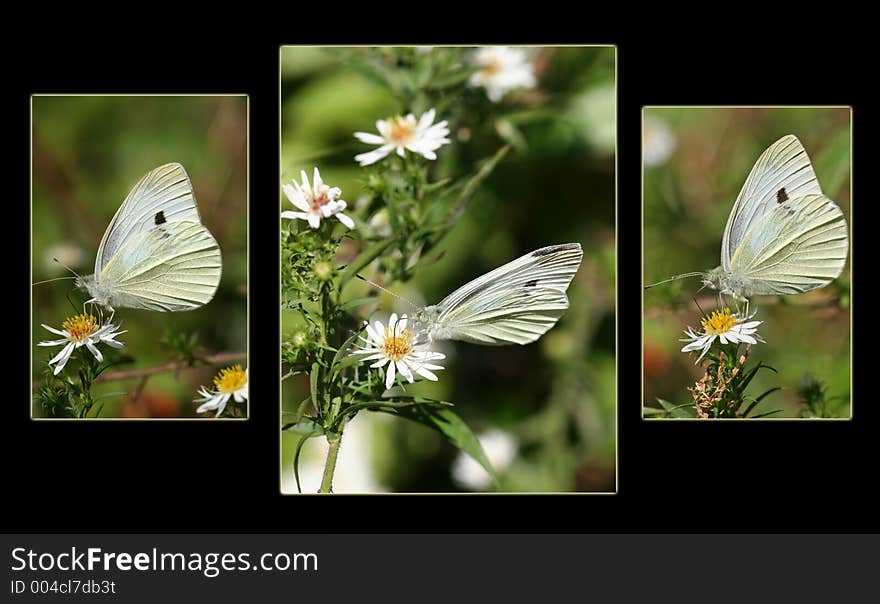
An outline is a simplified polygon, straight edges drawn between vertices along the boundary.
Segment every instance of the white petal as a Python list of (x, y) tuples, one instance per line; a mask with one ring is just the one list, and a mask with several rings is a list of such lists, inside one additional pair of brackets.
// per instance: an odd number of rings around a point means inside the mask
[(425, 365), (421, 365), (414, 368), (415, 372), (421, 376), (431, 381), (438, 381), (438, 377), (432, 372), (428, 369), (431, 368), (442, 369), (442, 367), (438, 367)]
[(390, 389), (394, 385), (395, 369), (395, 363), (389, 363), (386, 368), (386, 374), (385, 383), (386, 389)]
[(85, 343), (88, 349), (98, 361), (99, 363), (103, 361), (103, 355), (92, 342), (87, 340)]
[(384, 138), (378, 135), (364, 132), (355, 132), (354, 136), (364, 143), (378, 145), (383, 145), (387, 142)]
[(39, 346), (55, 346), (67, 343), (68, 341), (66, 338), (65, 339), (61, 339), (52, 341), (42, 341), (37, 344)]
[(309, 212), (307, 220), (311, 228), (316, 229), (320, 226), (320, 214), (310, 213)]
[(383, 356), (383, 358), (379, 361), (369, 366), (372, 368), (380, 368), (384, 366), (388, 363), (390, 359), (387, 359), (389, 358)]
[(313, 191), (319, 191), (324, 184), (321, 178), (318, 167), (314, 167), (313, 176)]
[(413, 383), (414, 379), (410, 368), (404, 359), (400, 359), (402, 360), (396, 361), (397, 371), (407, 379), (409, 383)]
[(297, 219), (308, 220), (310, 214), (305, 212), (283, 211), (281, 214), (281, 218), (293, 219)]
[(282, 188), (289, 201), (295, 206), (301, 210), (306, 211), (310, 210), (310, 206), (303, 196), (301, 192), (295, 190), (292, 186), (285, 184)]
[(338, 213), (334, 216), (347, 227), (351, 229), (355, 228), (355, 223), (351, 218), (346, 215), (341, 213)]
[(42, 327), (55, 334), (63, 336), (67, 339), (69, 335), (69, 334), (63, 331), (55, 329), (45, 324), (41, 324)]
[(435, 108), (431, 108), (422, 115), (418, 123), (417, 129), (419, 130), (428, 128), (433, 122), (435, 118), (436, 113)]
[(377, 149), (363, 154), (356, 155), (354, 159), (362, 166), (370, 165), (377, 162), (387, 156), (394, 147), (394, 145), (388, 144)]
[(71, 342), (66, 346), (54, 357), (49, 361), (49, 365), (58, 362), (54, 370), (53, 375), (57, 375), (64, 367), (72, 354), (75, 347), (74, 343)]

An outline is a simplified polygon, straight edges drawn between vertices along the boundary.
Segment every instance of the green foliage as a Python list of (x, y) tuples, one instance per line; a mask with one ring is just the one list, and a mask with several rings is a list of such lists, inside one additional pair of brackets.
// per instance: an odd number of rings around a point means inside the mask
[(845, 411), (844, 407), (849, 397), (841, 396), (828, 396), (828, 385), (807, 372), (802, 378), (796, 393), (805, 408), (801, 413), (801, 417), (810, 418), (832, 418), (841, 417), (841, 411)]
[(716, 340), (702, 362), (705, 366), (705, 375), (689, 389), (694, 400), (690, 403), (677, 404), (658, 398), (657, 401), (665, 413), (653, 412), (653, 416), (680, 418), (755, 418), (766, 417), (780, 413), (780, 408), (755, 413), (757, 405), (770, 394), (781, 389), (777, 387), (768, 389), (757, 396), (750, 396), (746, 391), (753, 379), (761, 369), (767, 369), (776, 374), (776, 369), (759, 362), (751, 368), (746, 365), (751, 346), (746, 344), (745, 351), (740, 355), (738, 351), (739, 345), (735, 343), (721, 344)]
[[(100, 363), (85, 348), (81, 348), (71, 356), (62, 372), (57, 376), (53, 374), (51, 367), (45, 369), (43, 381), (36, 390), (35, 399), (48, 417), (59, 418), (73, 418), (100, 417), (104, 399), (108, 396), (117, 396), (122, 393), (113, 393), (99, 397), (92, 395), (92, 386), (99, 375), (109, 368), (124, 362), (130, 362), (130, 358), (111, 349), (104, 357), (104, 361)], [(78, 367), (75, 373), (71, 370), (74, 366)]]

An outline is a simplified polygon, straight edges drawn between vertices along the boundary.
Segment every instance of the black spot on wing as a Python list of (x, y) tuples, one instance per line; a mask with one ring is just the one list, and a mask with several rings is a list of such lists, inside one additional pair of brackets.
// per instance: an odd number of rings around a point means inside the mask
[(539, 280), (535, 279), (529, 281), (524, 284), (524, 287), (534, 287), (537, 285), (538, 281)]
[(554, 253), (559, 251), (566, 250), (574, 250), (579, 249), (579, 244), (575, 243), (570, 243), (568, 244), (563, 244), (550, 246), (542, 248), (533, 252), (532, 255), (534, 257), (538, 257)]
[(155, 225), (159, 225), (163, 224), (167, 222), (164, 213), (164, 211), (160, 211), (155, 214), (154, 219)]
[(789, 198), (786, 191), (784, 187), (778, 190), (776, 194), (777, 199), (777, 203), (781, 204), (788, 200)]

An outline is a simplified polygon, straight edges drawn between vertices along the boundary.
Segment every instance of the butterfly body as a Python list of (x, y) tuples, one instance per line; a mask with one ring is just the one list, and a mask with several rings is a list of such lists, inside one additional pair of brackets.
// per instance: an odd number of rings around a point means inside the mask
[(93, 296), (90, 301), (109, 308), (123, 307), (167, 312), (186, 311), (200, 307), (212, 299), (219, 283), (222, 267), (220, 251), (216, 240), (201, 222), (188, 176), (179, 163), (161, 165), (144, 176), (130, 192), (107, 228), (98, 250), (94, 274), (77, 279), (77, 286)]

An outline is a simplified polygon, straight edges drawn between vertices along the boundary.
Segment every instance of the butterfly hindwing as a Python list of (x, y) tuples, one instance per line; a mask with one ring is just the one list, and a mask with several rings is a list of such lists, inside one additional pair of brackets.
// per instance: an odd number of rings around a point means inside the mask
[(788, 199), (757, 218), (746, 233), (731, 260), (731, 271), (750, 280), (750, 294), (762, 295), (802, 293), (826, 285), (840, 274), (845, 264), (848, 251), (847, 225), (842, 211), (833, 201), (821, 194), (812, 194)]
[(580, 244), (565, 244), (545, 247), (525, 255), (474, 280), (454, 291), (439, 304), (441, 311), (432, 330), (432, 337), (440, 339), (454, 339), (489, 345), (526, 344), (536, 340), (554, 325), (569, 305), (566, 291), (581, 262), (583, 254)]
[(133, 234), (124, 241), (122, 246), (105, 266), (100, 276), (101, 283), (112, 288), (116, 306), (162, 311), (186, 311), (202, 306), (212, 299), (219, 283), (222, 267), (220, 248), (207, 228), (198, 222), (176, 221), (159, 224)]

